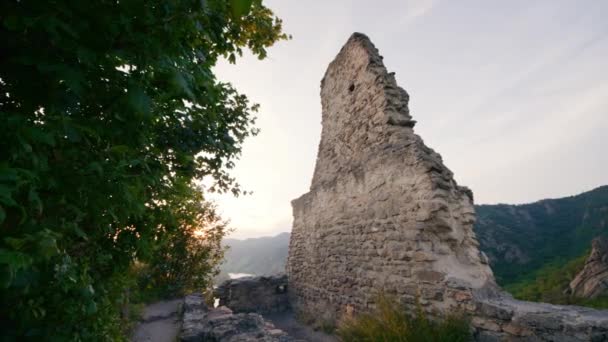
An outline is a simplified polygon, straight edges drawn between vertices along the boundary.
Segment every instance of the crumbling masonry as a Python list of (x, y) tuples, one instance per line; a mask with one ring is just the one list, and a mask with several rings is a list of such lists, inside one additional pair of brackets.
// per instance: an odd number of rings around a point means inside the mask
[(589, 309), (516, 301), (497, 287), (486, 257), (479, 251), (473, 228), (475, 217), (472, 191), (456, 184), (451, 172), (443, 163), (440, 155), (425, 145), (420, 137), (414, 133), (415, 122), (410, 115), (408, 107), (409, 96), (395, 81), (394, 74), (388, 73), (376, 48), (365, 35), (354, 33), (328, 68), (321, 84), (322, 114), (322, 131), (315, 171), (309, 192), (292, 202), (294, 218), (287, 269), (291, 305), (301, 316), (334, 322), (347, 312), (365, 312), (373, 308), (376, 294), (380, 291), (398, 298), (406, 307), (413, 308), (417, 301), (434, 317), (460, 311), (470, 315), (477, 340), (496, 340), (601, 341), (608, 340), (608, 313)]

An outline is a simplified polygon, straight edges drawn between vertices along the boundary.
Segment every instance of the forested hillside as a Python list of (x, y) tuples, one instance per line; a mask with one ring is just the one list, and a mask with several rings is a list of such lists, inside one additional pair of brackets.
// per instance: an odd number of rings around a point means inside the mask
[(578, 195), (559, 199), (548, 199), (529, 204), (519, 205), (509, 205), (505, 204), (476, 206), (477, 218), (475, 230), (482, 249), (490, 258), (497, 281), (502, 285), (507, 285), (529, 278), (534, 277), (534, 273), (548, 264), (563, 265), (585, 253), (594, 237), (608, 233), (608, 185)]

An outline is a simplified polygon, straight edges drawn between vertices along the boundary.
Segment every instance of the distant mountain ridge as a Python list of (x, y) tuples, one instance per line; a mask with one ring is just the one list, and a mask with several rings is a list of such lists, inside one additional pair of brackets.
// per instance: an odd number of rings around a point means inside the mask
[(290, 233), (286, 233), (288, 232), (269, 237), (251, 238), (242, 240), (238, 239), (224, 239), (223, 244), (229, 247), (225, 255), (225, 261), (220, 268), (221, 272), (220, 276), (226, 279), (227, 273), (244, 273), (258, 275), (269, 275), (284, 272), (289, 246)]
[[(602, 235), (608, 236), (608, 186), (603, 186), (575, 196), (553, 199), (547, 199), (528, 204), (514, 205), (505, 204), (489, 205), (476, 205), (477, 221), (474, 229), (480, 243), (480, 248), (490, 259), (497, 281), (502, 285), (508, 285), (533, 276), (535, 271), (550, 263), (563, 264), (581, 255), (590, 248), (593, 238)], [(232, 248), (226, 253), (226, 263), (221, 267), (222, 273), (246, 273), (260, 275), (283, 272), (288, 252), (290, 233), (282, 233), (276, 236), (242, 240), (226, 239), (224, 243)]]

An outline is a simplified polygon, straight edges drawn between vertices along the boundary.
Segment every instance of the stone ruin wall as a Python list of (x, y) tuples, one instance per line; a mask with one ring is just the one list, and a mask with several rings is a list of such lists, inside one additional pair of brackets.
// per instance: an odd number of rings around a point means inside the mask
[(397, 85), (394, 76), (387, 72), (377, 51), (365, 36), (354, 35), (330, 65), (322, 82), (321, 91), (323, 113), (321, 142), (310, 192), (293, 201), (294, 220), (288, 264), (291, 290), (296, 293), (295, 301), (316, 306), (328, 305), (337, 313), (349, 305), (359, 312), (373, 305), (376, 290), (380, 289), (413, 302), (418, 291), (425, 304), (444, 309), (455, 295), (445, 293), (446, 284), (457, 283), (456, 290), (462, 286), (480, 288), (494, 283), (491, 270), (478, 251), (472, 228), (475, 218), (471, 192), (457, 185), (438, 154), (426, 146), (413, 130), (414, 122), (409, 114), (407, 93)]
[(415, 124), (408, 110), (409, 95), (396, 84), (394, 74), (388, 73), (377, 50), (365, 35), (354, 33), (329, 67), (321, 83), (322, 115), (322, 131), (317, 160), (310, 191), (292, 202), (294, 218), (287, 269), (291, 305), (301, 317), (335, 322), (346, 313), (366, 312), (372, 309), (378, 291), (392, 295), (411, 309), (418, 301), (431, 316), (437, 317), (452, 312), (464, 311), (472, 318), (477, 340), (568, 340), (608, 339), (608, 316), (605, 312), (517, 301), (501, 291), (496, 284), (487, 259), (479, 250), (473, 229), (475, 218), (472, 192), (456, 183), (451, 172), (443, 163), (440, 155), (427, 147), (413, 129)]
[(219, 299), (219, 306), (225, 306), (237, 313), (248, 313), (252, 312), (262, 314), (268, 314), (284, 312), (289, 310), (290, 306), (287, 291), (287, 277), (284, 273), (280, 275), (252, 277), (248, 277), (226, 280), (214, 290), (214, 297)]

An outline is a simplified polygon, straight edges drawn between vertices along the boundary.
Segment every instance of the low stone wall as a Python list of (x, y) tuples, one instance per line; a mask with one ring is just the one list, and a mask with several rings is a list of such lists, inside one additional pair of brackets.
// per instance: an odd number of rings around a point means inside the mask
[(477, 302), (475, 315), (472, 320), (472, 325), (476, 328), (475, 340), (484, 342), (497, 341), (592, 341), (594, 342), (608, 341), (608, 311), (575, 306), (554, 305), (543, 303), (527, 302), (514, 299), (507, 293), (494, 298), (481, 299)]
[(270, 313), (274, 313), (287, 311), (290, 307), (287, 292), (287, 277), (284, 273), (278, 275), (270, 276), (250, 277), (228, 280), (221, 284), (215, 291), (215, 295), (219, 300), (219, 305), (228, 307), (235, 312), (254, 312), (263, 314)]
[[(430, 299), (456, 301), (453, 313), (460, 311), (471, 319), (475, 340), (484, 342), (507, 341), (608, 341), (608, 311), (603, 311), (580, 307), (527, 302), (513, 299), (510, 295), (492, 288), (480, 289), (472, 289), (465, 285), (452, 284), (451, 288), (441, 289), (429, 294), (422, 286), (418, 299), (412, 298), (411, 302), (401, 301), (406, 306), (421, 305), (426, 308)], [(285, 339), (283, 332), (271, 326), (258, 314), (282, 312), (290, 309), (288, 298), (288, 280), (286, 274), (266, 277), (250, 277), (226, 281), (217, 288), (215, 294), (220, 300), (221, 307), (213, 310), (201, 306), (202, 298), (192, 296), (186, 297), (184, 323), (182, 341), (198, 341), (201, 336), (253, 336), (252, 330), (260, 336), (273, 335)], [(251, 326), (252, 331), (242, 331), (241, 326)], [(323, 315), (322, 309), (318, 314)]]
[(201, 341), (216, 342), (260, 342), (298, 342), (281, 330), (277, 329), (270, 323), (264, 320), (263, 317), (255, 313), (246, 313), (234, 314), (228, 307), (209, 308), (204, 302), (202, 294), (193, 294), (186, 297), (184, 301), (184, 311), (182, 329), (179, 339), (182, 342), (197, 342)]

